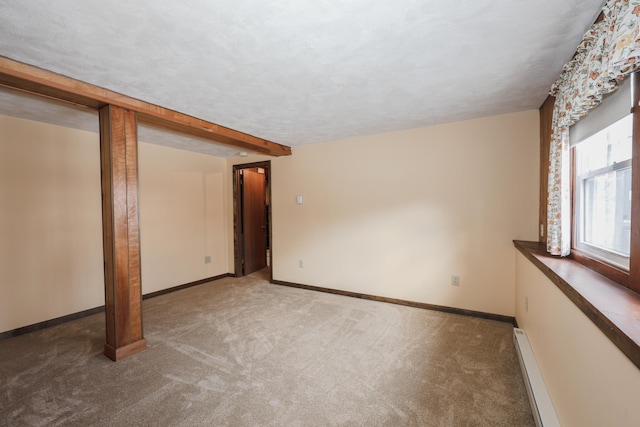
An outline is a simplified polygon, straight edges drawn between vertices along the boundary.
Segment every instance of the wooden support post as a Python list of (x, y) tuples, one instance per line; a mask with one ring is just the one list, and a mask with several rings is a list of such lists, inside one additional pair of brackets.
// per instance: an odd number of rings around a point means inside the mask
[(103, 353), (112, 360), (117, 361), (146, 349), (146, 343), (142, 331), (141, 300), (141, 279), (138, 206), (137, 125), (136, 113), (117, 106), (107, 105), (99, 110), (100, 124), (100, 140), (103, 230), (105, 293), (106, 341)]

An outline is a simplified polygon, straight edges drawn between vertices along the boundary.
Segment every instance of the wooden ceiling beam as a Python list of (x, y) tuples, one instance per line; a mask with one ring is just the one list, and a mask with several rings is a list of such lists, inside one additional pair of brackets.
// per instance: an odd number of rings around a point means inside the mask
[(0, 56), (0, 86), (3, 86), (98, 110), (107, 105), (114, 105), (138, 113), (138, 121), (143, 123), (221, 144), (235, 147), (247, 151), (252, 151), (273, 156), (292, 155), (290, 147), (266, 140), (159, 106), (136, 99), (55, 73)]

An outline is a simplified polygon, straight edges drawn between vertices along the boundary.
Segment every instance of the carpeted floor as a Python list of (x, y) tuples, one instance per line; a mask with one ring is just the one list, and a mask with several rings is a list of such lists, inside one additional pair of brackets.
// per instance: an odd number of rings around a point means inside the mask
[(264, 271), (245, 278), (228, 278), (143, 301), (144, 329), (148, 350), (115, 364), (102, 355), (104, 340), (104, 315), (96, 315), (0, 342), (0, 426), (102, 425), (107, 426), (526, 426), (534, 425), (512, 340), (512, 327), (504, 323), (268, 284)]

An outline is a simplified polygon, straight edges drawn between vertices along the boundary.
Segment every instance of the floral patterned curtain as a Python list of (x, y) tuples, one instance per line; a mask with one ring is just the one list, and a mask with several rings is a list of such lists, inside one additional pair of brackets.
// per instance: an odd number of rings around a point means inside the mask
[(640, 0), (609, 0), (601, 11), (603, 18), (591, 27), (584, 36), (572, 60), (564, 65), (562, 73), (551, 89), (550, 94), (556, 97), (552, 120), (552, 135), (551, 139), (547, 218), (548, 224), (547, 251), (553, 255), (565, 256), (569, 254), (571, 233), (569, 142), (569, 127), (574, 124), (602, 101), (604, 95), (616, 90), (619, 83), (629, 74), (636, 70), (640, 62)]

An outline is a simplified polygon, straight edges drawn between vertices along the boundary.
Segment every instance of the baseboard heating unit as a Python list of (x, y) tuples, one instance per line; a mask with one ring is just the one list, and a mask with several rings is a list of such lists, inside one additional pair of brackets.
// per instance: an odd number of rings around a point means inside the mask
[(520, 364), (524, 380), (531, 406), (535, 422), (537, 427), (559, 427), (560, 425), (536, 362), (535, 358), (524, 330), (518, 328), (514, 328), (514, 341)]

